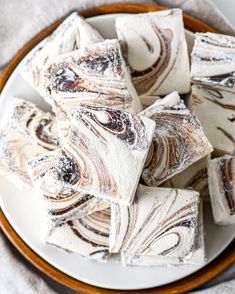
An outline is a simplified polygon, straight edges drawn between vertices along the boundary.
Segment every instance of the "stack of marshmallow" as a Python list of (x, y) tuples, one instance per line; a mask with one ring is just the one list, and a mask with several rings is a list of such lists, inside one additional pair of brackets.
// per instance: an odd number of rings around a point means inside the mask
[[(190, 111), (179, 95), (191, 92), (189, 61), (181, 10), (173, 9), (164, 11), (117, 17), (116, 22), (117, 39), (106, 40), (82, 18), (73, 12), (34, 52), (22, 68), (22, 75), (52, 107), (53, 114), (43, 112), (30, 102), (14, 97), (2, 123), (0, 133), (0, 172), (22, 186), (34, 190), (44, 205), (45, 211), (44, 230), (44, 242), (81, 255), (99, 260), (106, 260), (114, 253), (120, 253), (123, 265), (145, 265), (202, 264), (205, 260), (201, 198), (210, 193), (216, 223), (235, 223), (235, 193), (233, 187), (235, 175), (234, 153), (235, 128), (229, 126), (235, 123), (233, 94), (235, 75), (235, 38), (213, 34), (197, 34), (192, 56), (192, 102)], [(207, 157), (214, 150), (229, 154), (209, 161), (209, 192), (207, 174)], [(216, 117), (217, 107), (221, 107), (220, 116)]]

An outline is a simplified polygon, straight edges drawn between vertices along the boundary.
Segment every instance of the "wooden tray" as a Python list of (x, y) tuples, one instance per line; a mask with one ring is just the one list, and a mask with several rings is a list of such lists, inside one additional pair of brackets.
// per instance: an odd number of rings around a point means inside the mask
[[(120, 293), (124, 293), (128, 291), (109, 290), (95, 287), (79, 281), (63, 273), (52, 266), (44, 260), (38, 255), (19, 237), (10, 224), (3, 212), (0, 209), (0, 226), (8, 238), (27, 260), (44, 273), (53, 279), (62, 284), (75, 290), (85, 293), (101, 294)], [(235, 262), (235, 240), (219, 257), (202, 269), (191, 275), (174, 283), (151, 289), (130, 291), (133, 293), (156, 293), (167, 294), (187, 292), (207, 282), (215, 277)], [(162, 10), (167, 8), (156, 5), (132, 4), (117, 4), (119, 5), (102, 6), (84, 11), (80, 13), (85, 17), (89, 17), (103, 14), (118, 13), (140, 13), (144, 12)], [(11, 61), (0, 77), (0, 90), (1, 92), (5, 84), (17, 65), (31, 49), (47, 36), (60, 24), (63, 19), (61, 19), (50, 26), (36, 36), (23, 47), (15, 56)], [(185, 26), (188, 30), (200, 32), (215, 32), (215, 30), (204, 23), (188, 15), (184, 14), (184, 20)]]

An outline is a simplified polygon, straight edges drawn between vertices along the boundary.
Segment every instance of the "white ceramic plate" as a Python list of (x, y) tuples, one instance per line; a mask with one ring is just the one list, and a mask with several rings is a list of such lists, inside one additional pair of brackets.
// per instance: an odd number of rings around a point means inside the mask
[[(106, 288), (119, 289), (140, 289), (153, 287), (167, 284), (185, 277), (202, 268), (202, 266), (155, 267), (123, 267), (116, 261), (110, 261), (106, 264), (88, 260), (77, 255), (65, 252), (55, 247), (46, 245), (40, 241), (40, 231), (42, 224), (43, 211), (40, 203), (33, 193), (23, 190), (18, 189), (4, 178), (0, 178), (0, 204), (3, 211), (12, 226), (17, 233), (25, 242), (30, 247), (42, 258), (58, 269), (74, 278), (89, 284)], [(215, 225), (212, 219), (210, 206), (208, 203), (205, 208), (204, 218), (206, 251), (208, 263), (221, 253), (235, 237), (235, 226), (220, 227)], [(1, 94), (0, 117), (2, 117), (6, 109), (12, 95), (14, 95), (34, 102), (43, 109), (50, 109), (43, 100), (23, 79), (20, 74), (20, 69), (22, 65), (32, 52), (30, 52), (17, 67), (9, 79), (4, 89)], [(106, 38), (111, 38), (115, 36), (114, 27), (114, 21), (117, 14), (94, 17), (87, 20)], [(189, 48), (191, 48), (193, 43), (193, 33), (186, 32)]]

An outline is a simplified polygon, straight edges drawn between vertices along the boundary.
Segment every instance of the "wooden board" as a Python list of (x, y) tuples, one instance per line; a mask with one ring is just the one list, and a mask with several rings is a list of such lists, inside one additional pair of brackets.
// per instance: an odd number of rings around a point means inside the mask
[[(83, 293), (101, 294), (126, 293), (127, 291), (108, 290), (88, 285), (88, 284), (81, 282), (63, 273), (48, 263), (38, 255), (19, 237), (10, 224), (3, 212), (0, 209), (0, 226), (5, 234), (18, 250), (22, 253), (24, 257), (40, 270), (48, 276), (66, 286)], [(152, 293), (170, 294), (187, 292), (207, 282), (215, 277), (235, 262), (235, 242), (233, 242), (222, 254), (207, 266), (193, 274), (179, 281), (170, 284), (155, 288), (143, 290), (131, 291), (132, 294), (141, 293), (145, 294)], [(132, 4), (119, 4), (117, 5), (102, 6), (81, 12), (84, 17), (89, 17), (103, 14), (118, 13), (140, 13), (144, 12), (162, 10), (167, 8), (156, 5)], [(46, 37), (60, 24), (63, 19), (61, 19), (50, 26), (37, 35), (20, 50), (11, 61), (0, 77), (0, 92), (3, 89), (6, 82), (17, 65), (32, 48), (37, 45), (40, 41)], [(184, 14), (184, 22), (186, 28), (194, 32), (215, 32), (215, 30), (204, 23), (188, 15)]]

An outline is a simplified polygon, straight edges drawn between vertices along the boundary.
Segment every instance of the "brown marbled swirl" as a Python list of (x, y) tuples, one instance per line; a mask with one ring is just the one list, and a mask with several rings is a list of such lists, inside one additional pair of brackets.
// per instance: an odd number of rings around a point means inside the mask
[[(79, 110), (71, 115), (77, 120), (78, 119), (85, 125), (91, 129), (96, 136), (102, 137), (101, 133), (97, 132), (95, 129), (96, 125), (117, 138), (124, 143), (128, 145), (130, 149), (137, 150), (145, 150), (148, 144), (147, 133), (144, 124), (140, 118), (129, 113), (116, 109), (81, 104)], [(105, 140), (104, 136), (103, 138), (104, 142)], [(105, 143), (108, 144), (108, 142)]]
[(45, 74), (46, 78), (51, 82), (47, 89), (52, 99), (55, 106), (59, 106), (67, 112), (77, 107), (82, 103), (97, 105), (121, 109), (136, 113), (142, 110), (139, 98), (131, 82), (131, 79), (120, 51), (120, 47), (117, 40), (105, 40), (107, 41), (86, 48), (86, 50), (82, 55), (80, 51), (75, 51), (70, 54), (60, 58), (50, 66)]
[(77, 253), (83, 256), (96, 259), (102, 259), (108, 256), (109, 242), (110, 220), (110, 210), (108, 207), (107, 209), (93, 213), (88, 216), (78, 219), (71, 221), (69, 221), (62, 225), (51, 230), (51, 231), (46, 239), (46, 242), (71, 252)]
[(46, 149), (50, 150), (54, 150), (58, 147), (59, 143), (58, 139), (56, 121), (55, 117), (49, 113), (44, 112), (38, 108), (33, 103), (17, 98), (13, 98), (11, 111), (9, 120), (12, 126), (10, 127), (17, 129), (17, 131), (23, 135), (28, 136), (35, 140), (35, 144), (37, 144)]
[(194, 190), (198, 192), (203, 199), (203, 200), (207, 200), (209, 197), (208, 179), (207, 170), (207, 158), (204, 158), (200, 160), (191, 165), (187, 168), (181, 172), (170, 178), (161, 185), (163, 187), (174, 188), (178, 188), (182, 189), (189, 188)]
[(235, 93), (230, 92), (225, 89), (217, 89), (213, 88), (203, 85), (193, 85), (192, 90), (192, 101), (191, 105), (192, 111), (196, 114), (198, 118), (201, 122), (206, 135), (217, 153), (218, 154), (233, 154), (235, 151)]
[(18, 179), (19, 184), (24, 183), (31, 186), (29, 178), (26, 171), (26, 161), (36, 156), (58, 148), (59, 142), (57, 134), (57, 128), (55, 119), (51, 114), (43, 112), (32, 103), (18, 98), (12, 98), (11, 103), (4, 119), (0, 132), (0, 166), (1, 172), (13, 180)]
[(76, 218), (78, 219), (88, 215), (96, 211), (102, 210), (108, 206), (108, 204), (91, 195), (77, 192), (72, 194), (65, 197), (59, 197), (54, 198), (44, 196), (51, 202), (50, 209), (48, 209), (48, 213), (49, 217), (52, 222), (56, 222), (58, 225), (58, 222), (63, 222)]
[[(110, 252), (121, 252), (122, 256), (123, 264), (150, 265), (171, 264), (190, 263), (196, 250), (196, 241), (198, 232), (199, 220), (199, 195), (196, 191), (163, 188), (147, 187), (140, 185), (137, 191), (137, 195), (133, 204), (129, 207), (121, 205), (112, 205), (111, 210), (110, 250)], [(203, 261), (198, 260), (199, 263)]]
[[(156, 89), (160, 86), (169, 73), (166, 72), (167, 68), (169, 71), (169, 65), (171, 53), (172, 31), (167, 29), (162, 30), (158, 28), (154, 25), (151, 26), (156, 36), (160, 43), (160, 50), (159, 57), (151, 67), (147, 68), (142, 71), (137, 71), (134, 69), (132, 69), (132, 79), (136, 89), (139, 95), (142, 95), (146, 93), (155, 85)], [(158, 82), (162, 76), (162, 75), (166, 77), (160, 82)], [(156, 83), (160, 84), (156, 88)], [(127, 53), (128, 55), (128, 50)]]
[(225, 155), (225, 156), (213, 159), (208, 162), (209, 187), (212, 207), (214, 218), (216, 223), (225, 225), (226, 224), (235, 224), (235, 156)]
[(185, 169), (199, 159), (204, 157), (212, 151), (212, 147), (203, 132), (202, 126), (196, 116), (187, 109), (184, 103), (180, 98), (177, 93), (173, 92), (173, 93), (160, 100), (156, 101), (153, 105), (146, 109), (141, 114), (150, 118), (156, 122), (155, 132), (152, 144), (142, 175), (143, 182), (150, 186), (157, 186), (159, 185), (174, 175)]
[(105, 164), (96, 151), (95, 148), (90, 147), (90, 143), (84, 136), (80, 135), (78, 141), (77, 133), (74, 129), (68, 137), (69, 145), (67, 144), (68, 149), (72, 148), (74, 155), (70, 154), (67, 150), (63, 150), (59, 149), (55, 151), (34, 158), (28, 162), (28, 170), (34, 185), (38, 191), (45, 199), (45, 201), (49, 200), (53, 202), (59, 201), (63, 201), (65, 202), (74, 195), (78, 199), (87, 195), (90, 188), (94, 186), (98, 193), (107, 194), (117, 197), (117, 186), (111, 175), (107, 173), (107, 170)]
[(56, 226), (73, 219), (78, 219), (100, 210), (107, 208), (108, 204), (100, 199), (89, 194), (77, 191), (76, 187), (82, 180), (87, 181), (82, 176), (81, 169), (75, 159), (67, 152), (60, 149), (55, 150), (57, 151), (50, 152), (39, 157), (36, 157), (27, 162), (29, 175), (30, 175), (32, 182), (45, 208), (45, 213), (49, 226)]
[[(134, 186), (136, 186), (140, 173), (150, 145), (149, 135), (152, 139), (152, 134), (154, 123), (150, 121), (146, 121), (141, 117), (116, 109), (85, 105), (81, 105), (79, 109), (72, 113), (73, 122), (70, 131), (64, 141), (64, 148), (71, 152), (76, 160), (80, 162), (81, 171), (84, 171), (86, 175), (86, 181), (81, 185), (92, 188), (90, 193), (105, 199), (109, 199), (112, 201), (124, 201), (131, 202), (134, 196), (135, 191)], [(133, 182), (130, 186), (126, 181), (125, 174), (133, 179)], [(135, 174), (131, 168), (136, 169)], [(133, 166), (128, 166), (131, 161)], [(123, 177), (118, 173), (123, 173)], [(129, 190), (125, 190), (127, 186)], [(149, 129), (146, 128), (149, 124)]]
[[(122, 17), (117, 18), (116, 23), (116, 29), (119, 41), (121, 42), (123, 53), (130, 67), (133, 82), (138, 94), (142, 96), (152, 96), (169, 94), (172, 90), (177, 90), (181, 93), (189, 92), (189, 63), (188, 59), (185, 39), (183, 30), (182, 15), (180, 10), (172, 9), (172, 10), (140, 14), (134, 16)], [(181, 81), (178, 74), (181, 74)]]
[(235, 198), (234, 189), (233, 187), (235, 183), (235, 173), (234, 175), (235, 170), (234, 169), (235, 165), (234, 160), (235, 162), (235, 158), (231, 158), (227, 159), (223, 158), (220, 162), (219, 168), (220, 176), (221, 180), (223, 184), (223, 189), (225, 198), (230, 211), (230, 215), (234, 215), (235, 213)]
[(47, 90), (48, 84), (48, 80), (45, 75), (47, 68), (53, 60), (64, 54), (78, 50), (84, 51), (84, 48), (88, 45), (103, 41), (103, 37), (94, 29), (81, 17), (75, 12), (74, 12), (65, 19), (49, 37), (45, 39), (26, 62), (21, 71), (24, 78), (28, 81), (30, 85), (36, 89), (47, 102), (52, 103), (52, 101)]
[(116, 109), (82, 105), (80, 108), (73, 112), (70, 126), (67, 131), (63, 131), (62, 138), (62, 149), (34, 159), (29, 162), (29, 170), (34, 184), (42, 190), (44, 195), (49, 195), (70, 194), (74, 192), (80, 192), (96, 196), (108, 201), (125, 202), (128, 204), (132, 202), (139, 179), (149, 148), (152, 139), (155, 123), (149, 119)]
[(220, 34), (210, 33), (197, 33), (192, 54), (192, 67), (191, 71), (192, 81), (195, 83), (203, 84), (226, 89), (235, 92), (235, 37)]
[(83, 134), (81, 134), (80, 129), (72, 126), (70, 131), (64, 143), (65, 148), (71, 152), (78, 168), (78, 178), (77, 182), (71, 183), (75, 188), (80, 189), (85, 191), (90, 188), (96, 190), (98, 194), (107, 194), (113, 197), (117, 197), (118, 193), (118, 188), (116, 183), (113, 177), (110, 173), (104, 158), (101, 157), (95, 145), (93, 147), (90, 140)]

